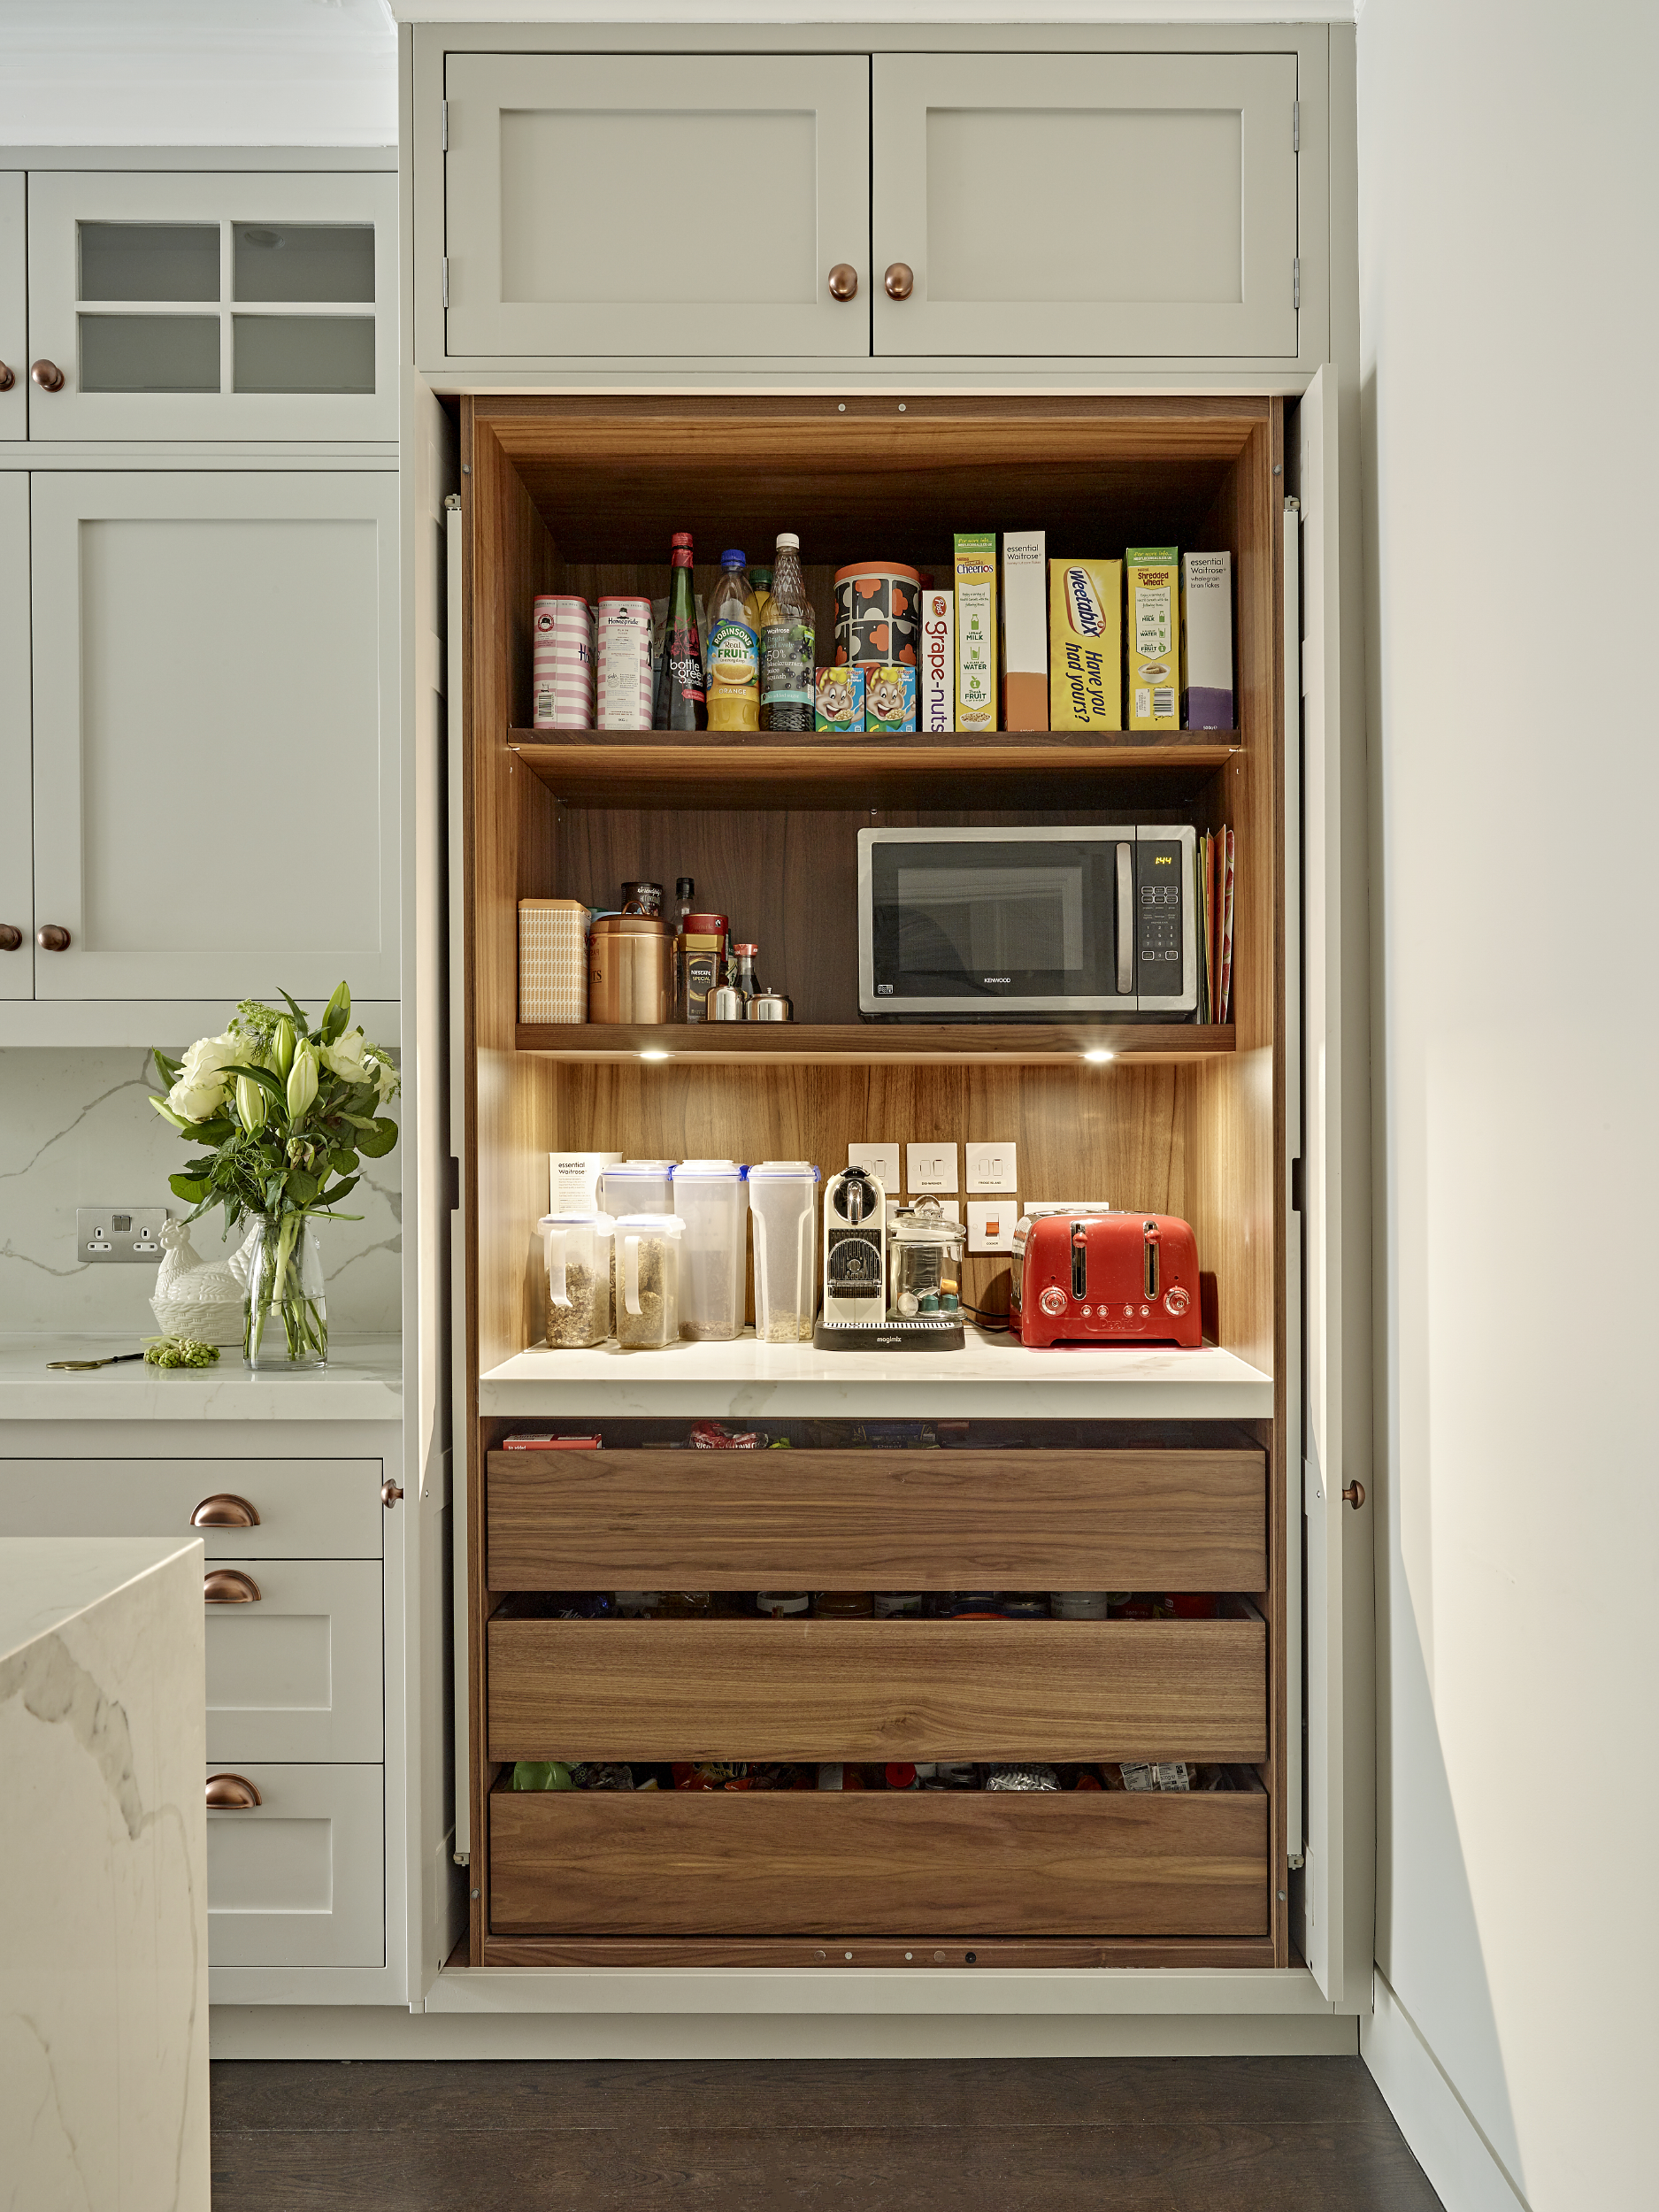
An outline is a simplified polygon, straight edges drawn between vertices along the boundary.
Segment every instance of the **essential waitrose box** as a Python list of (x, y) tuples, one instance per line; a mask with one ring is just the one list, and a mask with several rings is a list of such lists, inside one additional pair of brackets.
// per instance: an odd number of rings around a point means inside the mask
[(920, 594), (920, 630), (918, 712), (918, 728), (923, 732), (949, 733), (956, 728), (955, 593), (928, 588)]
[(1048, 729), (1048, 664), (1046, 603), (1046, 534), (1041, 531), (1003, 533), (1001, 601), (1002, 728), (1012, 732)]
[(1175, 547), (1127, 549), (1125, 555), (1128, 726), (1131, 730), (1174, 731), (1180, 727), (1179, 551)]
[(597, 1211), (597, 1184), (604, 1166), (620, 1164), (626, 1156), (619, 1152), (554, 1153), (549, 1154), (549, 1213)]
[(1055, 730), (1120, 730), (1123, 726), (1123, 562), (1116, 559), (1080, 558), (1048, 563), (1049, 598), (1048, 726)]
[(1186, 552), (1181, 561), (1181, 638), (1184, 723), (1188, 729), (1232, 731), (1235, 727), (1233, 668), (1231, 552)]
[(997, 564), (995, 532), (956, 534), (954, 539), (954, 570), (957, 620), (956, 729), (966, 732), (994, 732), (998, 726), (997, 640)]

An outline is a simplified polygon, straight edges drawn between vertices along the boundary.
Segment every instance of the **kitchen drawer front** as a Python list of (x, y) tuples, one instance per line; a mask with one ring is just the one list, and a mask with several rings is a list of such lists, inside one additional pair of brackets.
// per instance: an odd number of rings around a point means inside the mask
[(1266, 1631), (1260, 1618), (1143, 1623), (833, 1621), (572, 1622), (496, 1616), (488, 1624), (488, 1757), (499, 1761), (568, 1756), (595, 1760), (978, 1758), (981, 1760), (1174, 1758), (1255, 1763), (1267, 1756)]
[(769, 1796), (718, 1793), (496, 1793), (489, 1798), (491, 1927), (499, 1933), (943, 1935), (1252, 1936), (1268, 1932), (1269, 1801), (1265, 1793), (782, 1793)]
[(208, 1585), (229, 1568), (259, 1594), (256, 1601), (206, 1604), (207, 1740), (211, 1758), (321, 1762), (377, 1762), (384, 1755), (381, 1567), (365, 1561), (266, 1561), (244, 1558), (209, 1567)]
[(704, 1588), (967, 1589), (984, 1587), (1258, 1591), (1266, 1587), (1266, 1455), (1259, 1451), (842, 1451), (811, 1449), (728, 1454), (630, 1450), (573, 1453), (492, 1452), (488, 1460), (488, 1583), (495, 1590)]
[[(259, 1792), (257, 1807), (207, 1812), (209, 1963), (214, 1966), (381, 1966), (385, 1957), (384, 1778), (379, 1764), (327, 1766), (237, 1762), (230, 1770)], [(219, 1762), (207, 1771), (225, 1771), (227, 1763)]]
[[(380, 1558), (385, 1515), (379, 1492), (385, 1471), (380, 1459), (7, 1459), (0, 1484), (0, 1535), (202, 1536), (207, 1559)], [(257, 1526), (196, 1525), (191, 1517), (200, 1507), (219, 1495), (239, 1499), (259, 1516)]]

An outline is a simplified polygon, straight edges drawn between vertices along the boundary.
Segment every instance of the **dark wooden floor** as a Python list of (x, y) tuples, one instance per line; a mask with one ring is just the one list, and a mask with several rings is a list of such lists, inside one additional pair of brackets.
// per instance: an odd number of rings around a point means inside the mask
[(213, 2212), (540, 2212), (671, 2204), (757, 2212), (775, 2205), (858, 2208), (858, 2212), (1063, 2212), (1118, 2205), (1157, 2212), (1440, 2212), (1440, 2205), (1359, 2058), (844, 2062), (221, 2062), (213, 2064)]

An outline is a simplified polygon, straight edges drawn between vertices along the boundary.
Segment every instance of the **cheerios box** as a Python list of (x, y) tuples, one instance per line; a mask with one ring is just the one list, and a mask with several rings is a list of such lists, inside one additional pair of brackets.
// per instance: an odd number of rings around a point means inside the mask
[(1177, 731), (1180, 726), (1179, 549), (1167, 548), (1126, 549), (1125, 557), (1126, 615), (1125, 654), (1128, 727), (1133, 730)]
[(1049, 726), (1056, 730), (1118, 730), (1122, 728), (1123, 656), (1122, 630), (1123, 563), (1118, 559), (1079, 558), (1049, 561)]
[(997, 552), (995, 533), (957, 533), (954, 539), (954, 575), (957, 630), (956, 729), (968, 732), (991, 732), (998, 728), (998, 684)]

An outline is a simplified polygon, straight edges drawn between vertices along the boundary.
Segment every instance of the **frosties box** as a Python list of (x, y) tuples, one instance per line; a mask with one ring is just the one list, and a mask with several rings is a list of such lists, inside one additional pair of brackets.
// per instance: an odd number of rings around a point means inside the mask
[(1079, 559), (1049, 561), (1049, 660), (1048, 698), (1049, 726), (1056, 730), (1119, 730), (1122, 726), (1123, 657), (1122, 630), (1123, 563), (1118, 559)]
[(954, 592), (925, 588), (920, 596), (920, 631), (918, 711), (918, 728), (924, 732), (952, 732), (956, 726), (956, 681)]
[(956, 534), (953, 541), (957, 627), (956, 729), (968, 732), (992, 732), (998, 727), (997, 633), (997, 549), (995, 532)]
[(816, 669), (815, 729), (819, 732), (861, 733), (864, 727), (864, 669), (839, 665)]
[(917, 671), (913, 666), (896, 664), (868, 667), (862, 671), (864, 678), (864, 728), (866, 732), (913, 732), (916, 728), (917, 702)]
[(1168, 548), (1127, 549), (1125, 557), (1127, 618), (1126, 656), (1128, 726), (1132, 730), (1173, 731), (1180, 727), (1179, 550)]

